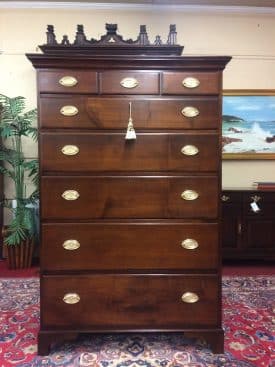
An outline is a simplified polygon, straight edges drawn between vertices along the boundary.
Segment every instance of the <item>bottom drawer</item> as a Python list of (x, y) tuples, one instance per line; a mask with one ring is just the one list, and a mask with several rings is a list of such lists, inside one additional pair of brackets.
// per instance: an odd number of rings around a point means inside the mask
[[(181, 329), (189, 327), (197, 327), (216, 326), (220, 319), (218, 310), (219, 282), (217, 277), (213, 275), (178, 275), (110, 274), (103, 275), (53, 276), (43, 276), (41, 280), (42, 295), (41, 300), (41, 317), (42, 327), (47, 328), (62, 327), (67, 329), (114, 330), (124, 330), (145, 329), (149, 330), (166, 329)], [(193, 295), (188, 294), (191, 291)]]

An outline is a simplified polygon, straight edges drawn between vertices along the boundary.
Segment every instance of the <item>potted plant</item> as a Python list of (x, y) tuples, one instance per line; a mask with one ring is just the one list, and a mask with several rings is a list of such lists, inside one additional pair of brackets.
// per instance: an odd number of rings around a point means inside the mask
[[(25, 111), (26, 106), (24, 97), (19, 96), (12, 98), (0, 94), (0, 135), (2, 139), (0, 150), (0, 172), (4, 175), (9, 177), (14, 187), (14, 198), (3, 198), (2, 205), (10, 210), (12, 215), (10, 223), (5, 227), (4, 236), (4, 243), (7, 248), (7, 255), (9, 268), (23, 268), (31, 266), (32, 255), (34, 246), (38, 233), (37, 207), (38, 199), (38, 159), (33, 159), (29, 160), (24, 156), (22, 144), (22, 137), (28, 137), (37, 142), (37, 128), (33, 126), (37, 117), (37, 113), (36, 109)], [(34, 189), (31, 194), (27, 194), (26, 185), (31, 181), (34, 185)]]

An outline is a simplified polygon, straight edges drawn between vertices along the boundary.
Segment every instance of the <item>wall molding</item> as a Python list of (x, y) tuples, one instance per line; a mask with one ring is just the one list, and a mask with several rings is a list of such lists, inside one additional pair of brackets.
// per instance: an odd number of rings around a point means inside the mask
[(175, 11), (209, 13), (244, 14), (256, 15), (258, 14), (262, 15), (275, 16), (275, 8), (271, 7), (235, 6), (195, 5), (151, 4), (103, 3), (94, 3), (70, 1), (0, 1), (0, 9), (62, 9), (97, 10), (124, 10), (147, 11)]

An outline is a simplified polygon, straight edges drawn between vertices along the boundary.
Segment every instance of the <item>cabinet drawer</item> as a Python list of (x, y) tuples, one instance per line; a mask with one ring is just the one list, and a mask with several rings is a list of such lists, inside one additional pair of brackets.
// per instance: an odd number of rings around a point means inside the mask
[(205, 94), (218, 94), (221, 89), (221, 76), (220, 72), (163, 72), (162, 79), (162, 94), (178, 94), (182, 95)]
[(175, 133), (168, 134), (160, 133), (137, 133), (137, 140), (131, 141), (125, 140), (125, 133), (71, 133), (69, 132), (65, 134), (57, 133), (41, 133), (40, 149), (41, 165), (42, 171), (72, 172), (91, 171), (167, 171), (171, 170), (176, 171), (197, 171), (201, 172), (214, 171), (218, 170), (219, 148), (218, 135), (211, 133), (202, 133), (198, 134), (190, 133)]
[[(142, 99), (120, 98), (95, 98), (83, 96), (43, 96), (40, 100), (40, 123), (42, 128), (67, 128), (112, 129), (123, 129), (126, 133), (129, 117), (129, 102), (132, 101), (132, 115), (134, 127), (138, 129), (215, 129), (220, 126), (219, 107), (216, 97), (192, 97), (164, 99), (154, 98)], [(188, 115), (194, 113), (194, 117)]]
[[(215, 276), (207, 275), (202, 276), (174, 275), (124, 275), (120, 274), (112, 275), (106, 275), (52, 276), (42, 276), (41, 283), (42, 296), (41, 303), (41, 320), (43, 327), (63, 327), (67, 329), (77, 329), (77, 328), (102, 330), (143, 328), (155, 330), (161, 328), (168, 328), (179, 329), (194, 326), (213, 326), (218, 324), (218, 280)], [(182, 296), (188, 292), (196, 293), (198, 299), (196, 303), (187, 303), (182, 300)], [(64, 297), (69, 302), (78, 302), (76, 303), (67, 303), (63, 301)]]
[(129, 70), (121, 72), (117, 71), (106, 71), (100, 73), (100, 88), (101, 94), (159, 94), (159, 73), (155, 72), (148, 72), (144, 71), (142, 72)]
[(47, 92), (56, 93), (98, 93), (97, 73), (92, 71), (69, 70), (63, 69), (65, 70), (39, 71), (38, 74), (38, 88), (39, 92), (49, 93)]
[(42, 224), (42, 233), (41, 266), (44, 270), (116, 270), (125, 271), (129, 269), (154, 270), (160, 269), (171, 270), (215, 269), (217, 265), (218, 227), (216, 223), (202, 223), (198, 224), (182, 223), (106, 223), (99, 222), (95, 223), (72, 223)]
[[(190, 177), (136, 176), (126, 176), (80, 177), (68, 176), (66, 177), (42, 177), (41, 184), (41, 195), (42, 207), (41, 214), (43, 219), (56, 219), (60, 218), (69, 219), (118, 218), (217, 218), (217, 207), (218, 183), (216, 177)], [(189, 194), (192, 189), (191, 196), (195, 199), (191, 200)], [(184, 194), (186, 199), (181, 198)]]

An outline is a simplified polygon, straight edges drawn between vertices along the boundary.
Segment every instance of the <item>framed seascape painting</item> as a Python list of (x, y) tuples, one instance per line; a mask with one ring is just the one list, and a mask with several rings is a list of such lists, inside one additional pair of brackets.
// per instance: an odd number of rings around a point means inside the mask
[(224, 90), (223, 95), (222, 118), (222, 147), (223, 159), (275, 159), (275, 90)]

